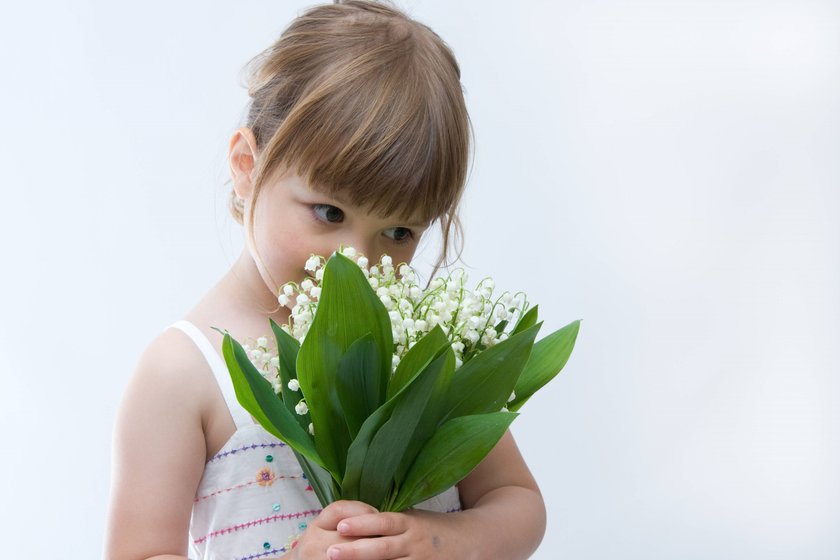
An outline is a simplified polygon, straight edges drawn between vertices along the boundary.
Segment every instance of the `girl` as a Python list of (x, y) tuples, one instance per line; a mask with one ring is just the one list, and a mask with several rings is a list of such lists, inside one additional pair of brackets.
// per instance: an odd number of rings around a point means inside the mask
[(246, 230), (247, 245), (228, 273), (178, 322), (155, 338), (143, 353), (121, 403), (114, 434), (113, 482), (105, 557), (115, 560), (194, 558), (285, 558), (293, 560), (478, 559), (524, 559), (534, 551), (544, 534), (545, 512), (541, 495), (509, 432), (489, 455), (460, 485), (404, 513), (381, 513), (360, 502), (340, 501), (321, 509), (289, 448), (254, 422), (235, 399), (230, 378), (220, 354), (222, 338), (211, 326), (227, 329), (236, 340), (270, 339), (269, 316), (282, 325), (290, 311), (277, 305), (278, 287), (307, 274), (303, 264), (312, 253), (327, 256), (341, 244), (351, 245), (372, 259), (386, 252), (397, 262), (410, 262), (422, 235), (437, 221), (445, 236), (438, 266), (446, 259), (450, 231), (459, 227), (456, 212), (466, 178), (470, 131), (457, 62), (449, 48), (433, 31), (390, 6), (372, 1), (354, 0), (311, 8), (290, 24), (275, 44), (252, 60), (248, 122), (234, 133), (229, 146), (232, 215)]

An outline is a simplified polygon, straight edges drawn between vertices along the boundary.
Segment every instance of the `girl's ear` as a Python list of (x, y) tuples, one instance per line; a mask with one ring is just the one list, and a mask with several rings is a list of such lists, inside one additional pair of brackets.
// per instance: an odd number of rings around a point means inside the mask
[(255, 173), (255, 164), (257, 156), (257, 150), (255, 137), (250, 129), (244, 127), (237, 129), (230, 140), (229, 151), (229, 163), (234, 192), (239, 198), (246, 200), (250, 197), (253, 190), (253, 177)]

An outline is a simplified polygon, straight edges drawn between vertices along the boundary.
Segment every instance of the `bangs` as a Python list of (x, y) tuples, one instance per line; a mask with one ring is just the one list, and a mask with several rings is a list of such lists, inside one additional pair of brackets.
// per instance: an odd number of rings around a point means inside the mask
[(391, 39), (384, 42), (380, 36), (342, 52), (329, 53), (333, 58), (327, 68), (301, 92), (297, 103), (292, 106), (268, 143), (263, 163), (282, 161), (283, 167), (293, 169), (316, 191), (348, 201), (381, 217), (419, 218), (429, 223), (456, 208), (465, 184), (469, 142), (469, 124), (456, 63), (448, 49), (439, 49), (413, 29), (392, 26), (386, 30)]

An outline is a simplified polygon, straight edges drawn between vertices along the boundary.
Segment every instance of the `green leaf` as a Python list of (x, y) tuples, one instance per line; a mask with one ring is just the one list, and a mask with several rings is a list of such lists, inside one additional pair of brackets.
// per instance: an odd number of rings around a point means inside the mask
[(558, 374), (566, 364), (574, 347), (579, 330), (580, 320), (576, 320), (542, 339), (535, 344), (530, 356), (514, 389), (516, 396), (508, 408), (513, 411), (519, 410), (530, 397)]
[(336, 484), (330, 473), (320, 466), (311, 461), (293, 449), (293, 451), (302, 469), (320, 502), (321, 506), (324, 507), (337, 500), (337, 489)]
[(526, 363), (541, 323), (538, 323), (482, 352), (465, 363), (456, 371), (453, 377), (448, 401), (446, 418), (486, 413), (499, 411), (507, 402)]
[(538, 316), (538, 305), (526, 311), (526, 313), (520, 318), (511, 334), (516, 334), (525, 330), (531, 327), (536, 324)]
[(418, 453), (441, 424), (445, 413), (448, 397), (450, 393), (452, 380), (456, 370), (456, 356), (450, 345), (444, 349), (444, 361), (441, 372), (438, 377), (427, 404), (410, 440), (399, 466), (394, 475), (394, 480), (397, 487), (401, 485), (409, 469), (415, 460)]
[(356, 340), (370, 332), (379, 351), (380, 371), (388, 373), (381, 376), (377, 386), (378, 404), (385, 400), (386, 386), (391, 369), (393, 343), (390, 319), (384, 306), (370, 286), (367, 279), (356, 263), (335, 252), (325, 264), (318, 306), (313, 322), (299, 350), (297, 361), (297, 375), (308, 405), (316, 436), (315, 445), (330, 472), (338, 474), (337, 482), (343, 479), (347, 450), (352, 442), (338, 394), (336, 381), (342, 357)]
[(381, 371), (381, 363), (378, 358), (379, 352), (372, 335), (369, 333), (354, 342), (340, 360), (336, 381), (338, 394), (348, 429), (352, 438), (356, 436), (365, 419), (373, 413), (379, 405), (379, 391), (381, 376), (390, 373)]
[(296, 367), (296, 360), (300, 345), (296, 339), (282, 329), (273, 319), (269, 318), (272, 330), (277, 342), (281, 391), (280, 395), (286, 407), (295, 418), (304, 430), (308, 431), (308, 421), (305, 415), (297, 415), (295, 407), (304, 396), (298, 391), (293, 391), (287, 387), (290, 381), (297, 378)]
[(437, 382), (447, 361), (447, 354), (442, 354), (419, 373), (399, 396), (395, 398), (396, 402), (388, 420), (381, 426), (371, 441), (366, 454), (359, 486), (359, 499), (380, 509), (394, 482), (394, 475), (404, 456), (415, 434), (415, 430), (422, 417)]
[(427, 366), (441, 351), (445, 346), (452, 346), (440, 325), (436, 325), (433, 329), (414, 344), (400, 361), (388, 385), (387, 392), (387, 398), (391, 398), (403, 388), (410, 380)]
[(347, 453), (346, 467), (341, 484), (341, 499), (359, 500), (360, 483), (367, 451), (371, 441), (377, 432), (390, 416), (395, 404), (395, 397), (387, 401), (371, 415), (366, 419), (350, 446)]
[(313, 445), (312, 439), (288, 410), (274, 391), (271, 383), (267, 381), (250, 361), (241, 345), (226, 333), (222, 345), (223, 355), (233, 382), (235, 393), (240, 404), (269, 432), (315, 463), (327, 467)]
[[(341, 499), (358, 500), (363, 470), (369, 447), (374, 436), (390, 417), (396, 405), (421, 377), (420, 373), (416, 375), (392, 397), (388, 400), (366, 419), (348, 450), (346, 468), (341, 485)], [(451, 353), (451, 347), (447, 348)], [(379, 504), (371, 504), (375, 507)]]
[[(279, 369), (282, 388), (280, 395), (290, 413), (295, 417), (302, 428), (308, 432), (308, 421), (306, 415), (298, 415), (295, 410), (296, 403), (303, 397), (302, 393), (289, 389), (289, 381), (297, 378), (296, 371), (296, 360), (300, 345), (298, 341), (278, 325), (273, 319), (269, 318), (272, 330), (277, 341), (279, 364)], [(336, 500), (335, 483), (329, 472), (319, 465), (309, 460), (303, 455), (292, 449), (294, 454), (320, 502), (323, 507)]]
[(489, 453), (502, 437), (517, 414), (508, 412), (492, 412), (494, 413), (465, 416), (454, 418), (444, 423), (421, 450), (394, 502), (388, 509), (392, 511), (401, 511), (438, 494), (453, 486), (465, 478)]

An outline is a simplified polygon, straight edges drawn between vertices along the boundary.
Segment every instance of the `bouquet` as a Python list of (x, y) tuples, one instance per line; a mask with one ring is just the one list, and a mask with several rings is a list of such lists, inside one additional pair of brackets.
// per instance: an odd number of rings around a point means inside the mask
[(526, 401), (564, 367), (574, 346), (581, 321), (576, 320), (535, 343), (542, 322), (537, 322), (537, 306), (530, 307), (524, 293), (504, 294), (493, 300), (493, 279), (486, 278), (473, 290), (467, 289), (464, 270), (433, 279), (426, 290), (419, 288), (414, 271), (403, 262), (396, 269), (389, 255), (370, 267), (367, 257), (346, 246), (327, 259), (314, 254), (304, 265), (313, 277), (282, 286), (277, 301), (292, 309), (288, 325), (269, 321), (277, 343), (278, 356), (270, 357), (265, 338), (258, 341), (257, 348), (244, 347), (224, 331), (223, 353), (239, 402), (268, 431), (291, 447), (322, 505), (341, 499), (361, 500), (383, 511), (401, 511), (447, 490), (467, 476), (495, 446)]

